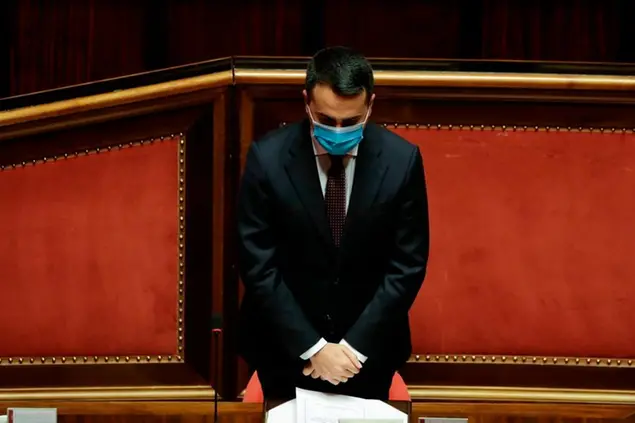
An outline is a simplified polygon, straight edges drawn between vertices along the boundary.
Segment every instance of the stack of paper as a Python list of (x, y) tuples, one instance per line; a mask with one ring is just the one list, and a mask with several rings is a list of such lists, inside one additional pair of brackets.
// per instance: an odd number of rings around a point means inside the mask
[(342, 420), (348, 419), (353, 420), (388, 420), (408, 423), (408, 415), (379, 400), (368, 400), (349, 396), (321, 393), (297, 388), (296, 393), (296, 399), (283, 404), (270, 410), (267, 414), (267, 423), (338, 423)]
[(57, 409), (53, 408), (7, 408), (8, 423), (57, 423)]

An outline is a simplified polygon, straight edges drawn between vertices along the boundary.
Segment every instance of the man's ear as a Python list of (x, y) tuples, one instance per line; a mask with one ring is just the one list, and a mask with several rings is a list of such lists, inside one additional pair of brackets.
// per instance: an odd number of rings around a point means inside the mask
[(304, 100), (305, 104), (307, 104), (308, 106), (309, 100), (308, 94), (306, 90), (306, 89), (302, 91), (302, 93)]

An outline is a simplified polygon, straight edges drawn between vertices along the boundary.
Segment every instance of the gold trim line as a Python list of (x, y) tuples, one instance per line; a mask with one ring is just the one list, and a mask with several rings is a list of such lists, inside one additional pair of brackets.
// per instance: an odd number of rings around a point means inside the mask
[(618, 404), (635, 405), (635, 391), (595, 390), (556, 389), (538, 388), (485, 387), (421, 386), (413, 385), (409, 387), (409, 392), (413, 400), (474, 401), (517, 402), (575, 403)]
[(176, 386), (160, 387), (125, 387), (103, 388), (65, 388), (39, 389), (12, 389), (0, 390), (0, 401), (34, 401), (83, 400), (136, 400), (214, 400), (214, 389), (208, 386)]
[[(635, 77), (625, 76), (558, 74), (487, 73), (480, 72), (383, 71), (379, 70), (374, 72), (376, 85), (381, 86), (388, 86), (466, 88), (511, 88), (534, 89), (574, 90), (635, 91)], [(299, 85), (304, 83), (305, 71), (301, 70), (262, 70), (240, 69), (236, 68), (235, 73), (235, 80), (237, 84), (286, 84)]]
[(0, 127), (7, 126), (27, 121), (34, 121), (42, 119), (62, 116), (92, 110), (124, 105), (142, 101), (167, 97), (224, 86), (232, 85), (233, 78), (231, 70), (222, 72), (134, 88), (102, 94), (61, 101), (29, 107), (21, 108), (0, 113)]
[(507, 364), (530, 365), (586, 366), (613, 367), (620, 367), (629, 368), (633, 367), (634, 360), (630, 358), (612, 358), (590, 357), (534, 356), (506, 355), (475, 355), (471, 354), (467, 355), (433, 355), (429, 354), (425, 355), (416, 354), (409, 358), (408, 363), (418, 364), (423, 363), (489, 364)]

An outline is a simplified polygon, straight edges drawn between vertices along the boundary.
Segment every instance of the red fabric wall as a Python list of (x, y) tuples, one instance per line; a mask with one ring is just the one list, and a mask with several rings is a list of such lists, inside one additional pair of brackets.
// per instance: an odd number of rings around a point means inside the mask
[(3, 295), (0, 310), (0, 357), (41, 356), (175, 354), (177, 349), (178, 221), (177, 139), (160, 142), (0, 171), (0, 291)]
[(635, 357), (635, 262), (632, 258), (635, 250), (635, 134), (545, 131), (400, 129), (394, 131), (420, 146), (424, 158), (429, 193), (431, 228), (431, 250), (428, 277), (411, 313), (414, 354), (468, 354), (623, 357)]

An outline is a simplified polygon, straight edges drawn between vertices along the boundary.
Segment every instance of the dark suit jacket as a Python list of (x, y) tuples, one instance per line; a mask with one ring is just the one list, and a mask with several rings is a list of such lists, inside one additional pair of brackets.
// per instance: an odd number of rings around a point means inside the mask
[(406, 361), (411, 352), (408, 312), (422, 284), (425, 275), (429, 248), (429, 232), (427, 200), (422, 159), (418, 148), (395, 134), (375, 124), (368, 124), (358, 151), (353, 187), (344, 232), (339, 251), (333, 244), (307, 120), (274, 131), (252, 145), (247, 157), (239, 195), (238, 213), (239, 263), (245, 293), (241, 309), (239, 344), (242, 356), (257, 368), (270, 358), (283, 356), (295, 361), (321, 338), (337, 344), (342, 338), (371, 360), (380, 359), (396, 369)]

